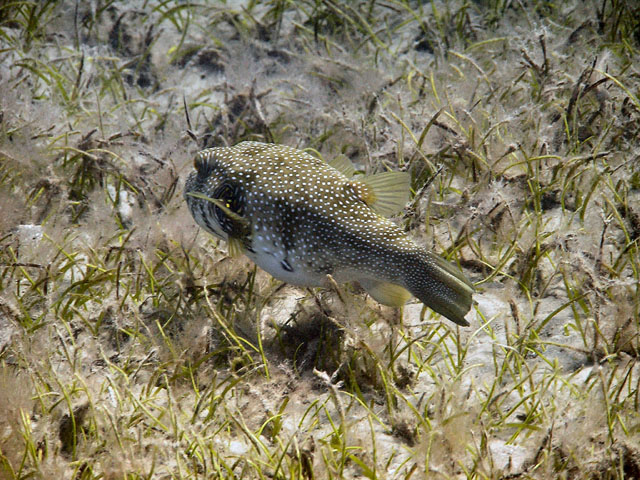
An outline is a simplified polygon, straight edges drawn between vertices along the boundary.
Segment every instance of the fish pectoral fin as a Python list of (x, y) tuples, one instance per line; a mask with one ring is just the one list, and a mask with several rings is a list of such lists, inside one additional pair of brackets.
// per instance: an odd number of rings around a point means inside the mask
[(327, 162), (330, 166), (334, 168), (348, 178), (352, 178), (356, 171), (356, 169), (350, 160), (344, 154), (340, 154)]
[(378, 302), (391, 307), (399, 307), (404, 305), (412, 296), (406, 289), (398, 285), (382, 281), (378, 281), (367, 279), (361, 279), (359, 282), (369, 295)]
[(361, 180), (373, 193), (366, 196), (370, 199), (366, 203), (379, 214), (385, 216), (391, 216), (401, 211), (409, 200), (410, 188), (410, 175), (405, 172), (385, 172), (365, 177)]
[(235, 258), (241, 256), (244, 252), (244, 247), (242, 242), (240, 239), (233, 237), (229, 237), (227, 241), (228, 249), (228, 256)]

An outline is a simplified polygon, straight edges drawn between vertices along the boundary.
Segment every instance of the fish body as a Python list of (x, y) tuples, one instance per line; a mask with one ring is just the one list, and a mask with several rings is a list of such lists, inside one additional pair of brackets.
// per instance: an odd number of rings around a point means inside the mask
[(310, 154), (287, 146), (254, 142), (243, 142), (232, 147), (220, 147), (203, 150), (197, 154), (194, 162), (196, 170), (189, 175), (185, 187), (185, 199), (196, 222), (210, 233), (228, 242), (231, 254), (244, 253), (260, 267), (279, 280), (299, 286), (323, 286), (329, 273), (338, 282), (357, 281), (379, 302), (396, 306), (404, 304), (412, 293), (428, 306), (460, 325), (469, 325), (464, 317), (471, 307), (473, 287), (463, 274), (443, 259), (418, 245), (396, 225), (380, 213), (398, 206), (398, 198), (408, 198), (408, 184), (398, 193), (399, 177), (397, 172), (370, 177), (370, 183), (349, 177), (349, 168), (335, 168)]

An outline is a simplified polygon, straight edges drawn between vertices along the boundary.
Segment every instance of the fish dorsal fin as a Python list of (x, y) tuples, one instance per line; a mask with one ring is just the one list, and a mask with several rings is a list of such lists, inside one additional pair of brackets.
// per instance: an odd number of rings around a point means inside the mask
[(241, 240), (237, 238), (233, 237), (228, 237), (227, 243), (228, 245), (228, 256), (235, 258), (241, 256), (244, 252), (244, 248)]
[(366, 203), (379, 214), (385, 216), (391, 216), (401, 211), (409, 200), (410, 186), (410, 175), (405, 172), (385, 172), (365, 177), (357, 182), (364, 184), (365, 188), (360, 188), (359, 193), (362, 199)]
[(356, 169), (350, 160), (344, 154), (340, 154), (327, 162), (330, 166), (334, 168), (348, 178), (352, 178), (356, 171)]
[(388, 306), (397, 307), (403, 306), (412, 296), (408, 291), (401, 286), (386, 282), (366, 279), (359, 282), (369, 295), (378, 302)]

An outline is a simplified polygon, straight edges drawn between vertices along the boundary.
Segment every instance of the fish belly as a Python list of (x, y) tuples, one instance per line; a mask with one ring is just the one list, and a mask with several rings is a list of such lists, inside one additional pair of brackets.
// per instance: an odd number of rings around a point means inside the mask
[(262, 269), (274, 277), (279, 280), (293, 285), (313, 287), (323, 285), (326, 278), (324, 274), (315, 272), (311, 270), (302, 262), (295, 261), (295, 256), (281, 247), (275, 245), (272, 241), (259, 237), (253, 241), (252, 246), (253, 252), (249, 251), (245, 252), (248, 258), (249, 258)]

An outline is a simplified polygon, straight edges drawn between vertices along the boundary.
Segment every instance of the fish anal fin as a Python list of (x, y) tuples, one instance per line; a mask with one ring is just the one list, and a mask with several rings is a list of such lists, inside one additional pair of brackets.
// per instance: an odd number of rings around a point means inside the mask
[(368, 294), (378, 302), (385, 305), (393, 307), (399, 307), (404, 305), (412, 296), (406, 289), (398, 285), (382, 281), (368, 280), (359, 280), (362, 287), (366, 290)]
[(350, 160), (343, 154), (339, 154), (327, 162), (330, 166), (334, 168), (348, 178), (353, 177), (356, 171), (356, 169)]
[(378, 214), (385, 216), (391, 216), (401, 211), (409, 200), (410, 188), (410, 175), (405, 172), (385, 172), (365, 177), (361, 180), (373, 193), (368, 197), (373, 200), (371, 203), (367, 202)]
[(228, 256), (235, 258), (241, 256), (244, 252), (244, 248), (241, 240), (237, 238), (233, 237), (229, 237), (227, 241), (228, 249)]

